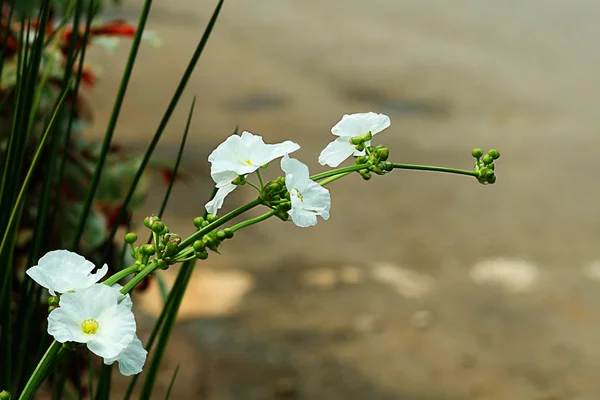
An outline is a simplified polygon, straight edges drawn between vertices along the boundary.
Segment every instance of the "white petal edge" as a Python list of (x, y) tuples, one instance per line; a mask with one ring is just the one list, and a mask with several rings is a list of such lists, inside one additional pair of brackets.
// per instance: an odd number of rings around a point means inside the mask
[(345, 160), (353, 154), (355, 150), (355, 146), (348, 142), (348, 140), (343, 138), (339, 138), (334, 141), (329, 143), (326, 147), (320, 154), (318, 160), (321, 165), (327, 165), (331, 167), (337, 167)]
[(205, 204), (205, 208), (208, 213), (216, 215), (218, 210), (222, 207), (225, 199), (227, 195), (233, 191), (237, 186), (230, 183), (218, 188), (217, 192), (212, 200)]
[(135, 335), (130, 344), (116, 357), (104, 359), (104, 364), (110, 365), (117, 361), (121, 374), (125, 376), (129, 376), (137, 374), (141, 372), (146, 361), (147, 353), (138, 337)]

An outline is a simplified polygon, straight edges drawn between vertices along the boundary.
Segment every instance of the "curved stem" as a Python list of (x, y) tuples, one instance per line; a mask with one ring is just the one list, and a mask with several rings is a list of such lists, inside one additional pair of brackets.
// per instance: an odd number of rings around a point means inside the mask
[(420, 170), (425, 171), (429, 171), (450, 173), (470, 176), (477, 177), (479, 176), (478, 172), (466, 170), (450, 168), (445, 167), (429, 166), (422, 165), (404, 164), (398, 164), (394, 163), (393, 165), (394, 169)]
[(363, 164), (355, 165), (351, 166), (342, 168), (335, 169), (314, 175), (309, 178), (313, 180), (318, 180), (332, 176), (340, 174), (340, 173), (357, 171), (361, 169), (369, 168), (369, 164)]
[(29, 379), (23, 391), (19, 397), (19, 400), (28, 400), (33, 399), (35, 392), (47, 375), (54, 361), (62, 348), (62, 343), (55, 341), (53, 341)]
[(212, 231), (230, 220), (259, 205), (264, 202), (259, 198), (257, 198), (249, 203), (234, 210), (199, 230), (183, 241), (179, 244), (178, 249), (180, 252), (192, 244), (194, 241), (199, 239), (207, 233)]
[(261, 191), (261, 189), (256, 185), (250, 181), (245, 178), (244, 177), (244, 182), (249, 185), (255, 189), (260, 193)]
[(276, 214), (277, 210), (273, 210), (260, 216), (255, 218), (244, 221), (233, 226), (230, 229), (235, 232), (236, 231), (249, 226), (263, 221), (267, 219)]
[(260, 173), (260, 169), (258, 169), (257, 171), (256, 169), (256, 174), (260, 183), (260, 187), (263, 188), (264, 186), (263, 180), (261, 175)]
[(348, 172), (346, 172), (335, 175), (323, 180), (324, 181), (322, 181), (318, 183), (322, 186), (324, 186), (334, 181), (344, 177), (352, 173), (352, 171)]
[(158, 264), (154, 261), (149, 264), (120, 290), (121, 294), (126, 294), (129, 292), (140, 282), (148, 275), (152, 272), (158, 268)]
[(106, 285), (111, 286), (127, 276), (133, 273), (137, 272), (138, 268), (139, 270), (139, 265), (134, 265), (129, 267), (128, 267), (118, 272), (107, 279), (103, 282)]

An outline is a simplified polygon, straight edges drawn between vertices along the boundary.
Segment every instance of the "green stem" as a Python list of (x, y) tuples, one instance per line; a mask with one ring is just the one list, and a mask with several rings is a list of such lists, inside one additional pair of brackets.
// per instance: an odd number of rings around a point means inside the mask
[(273, 210), (260, 216), (255, 218), (244, 221), (233, 226), (230, 229), (235, 232), (236, 231), (254, 224), (258, 223), (267, 219), (276, 214), (277, 210)]
[(129, 292), (140, 282), (148, 275), (152, 272), (157, 269), (158, 265), (154, 260), (143, 269), (139, 273), (120, 290), (121, 294), (126, 294)]
[(432, 166), (419, 165), (407, 164), (392, 164), (394, 169), (420, 170), (425, 171), (431, 171), (449, 173), (477, 177), (479, 176), (478, 172), (474, 171), (442, 167)]
[(38, 365), (32, 374), (18, 400), (28, 400), (33, 399), (35, 392), (47, 375), (56, 357), (62, 348), (62, 344), (54, 340), (40, 361)]
[(212, 231), (225, 223), (249, 210), (263, 203), (263, 201), (259, 198), (258, 198), (234, 210), (199, 230), (183, 241), (179, 244), (178, 249), (180, 252), (190, 246), (194, 241), (199, 239), (207, 233)]
[(344, 177), (352, 173), (352, 171), (350, 172), (346, 172), (336, 175), (333, 176), (323, 180), (324, 181), (319, 182), (320, 186), (324, 186), (334, 181)]
[(139, 267), (139, 265), (134, 265), (129, 267), (128, 267), (116, 273), (107, 279), (103, 282), (106, 285), (111, 286), (116, 283), (120, 281), (123, 278), (138, 271)]
[(260, 187), (263, 188), (264, 186), (263, 180), (261, 175), (260, 173), (260, 169), (258, 169), (257, 171), (256, 169), (256, 174), (260, 183)]
[[(257, 185), (256, 185), (250, 181), (245, 178), (243, 178), (243, 181), (247, 184), (251, 186), (256, 189), (260, 194), (261, 190)], [(262, 183), (261, 184), (262, 186)]]
[(361, 169), (369, 168), (369, 164), (364, 164), (354, 165), (352, 166), (335, 169), (314, 175), (309, 178), (313, 180), (318, 180), (332, 176), (340, 174), (340, 173), (357, 171)]

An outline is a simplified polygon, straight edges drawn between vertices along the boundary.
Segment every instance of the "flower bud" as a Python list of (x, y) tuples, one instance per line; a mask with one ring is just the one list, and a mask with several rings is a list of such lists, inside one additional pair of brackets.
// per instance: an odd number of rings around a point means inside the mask
[(167, 233), (163, 238), (163, 242), (166, 244), (170, 244), (179, 245), (181, 241), (181, 237), (179, 235), (172, 233)]
[(362, 151), (366, 148), (365, 147), (364, 143), (359, 143), (361, 144), (356, 145), (356, 150), (361, 151)]
[(161, 259), (157, 261), (157, 267), (160, 269), (164, 270), (168, 269), (169, 265), (169, 264), (162, 259)]
[(147, 228), (151, 228), (152, 225), (155, 220), (157, 220), (157, 217), (153, 215), (152, 216), (144, 218), (143, 222), (144, 224)]
[(208, 253), (204, 251), (205, 252), (198, 252), (196, 255), (197, 258), (201, 260), (206, 260), (208, 257)]
[(488, 154), (487, 154), (482, 157), (483, 164), (488, 165), (492, 163), (493, 161), (493, 157)]
[(376, 165), (370, 165), (369, 168), (369, 170), (375, 173), (380, 175), (383, 174), (383, 170), (381, 169)]
[(289, 215), (287, 211), (282, 210), (278, 210), (276, 214), (275, 215), (283, 221), (287, 221), (289, 217)]
[(494, 176), (494, 171), (490, 169), (487, 169), (485, 173), (485, 177), (489, 179), (490, 178)]
[(361, 137), (352, 137), (350, 140), (350, 142), (351, 144), (356, 146), (363, 143), (363, 141)]
[(372, 139), (372, 133), (370, 131), (365, 134), (366, 135), (361, 136), (361, 138), (362, 142), (366, 142)]
[(483, 153), (483, 152), (481, 148), (476, 148), (472, 150), (472, 156), (476, 158), (478, 158), (482, 157)]
[(209, 225), (209, 222), (205, 220), (204, 220), (201, 225), (201, 228), (203, 228)]
[(202, 217), (196, 217), (195, 219), (194, 217), (193, 223), (196, 228), (200, 228), (203, 222), (204, 222), (204, 218)]
[(48, 298), (48, 302), (49, 306), (58, 306), (59, 304), (60, 299), (59, 296), (52, 296)]
[(176, 255), (178, 250), (178, 246), (176, 244), (172, 243), (167, 243), (164, 250), (164, 256), (169, 257)]
[(207, 219), (209, 223), (215, 222), (219, 217), (217, 215), (209, 214), (208, 214), (206, 218)]
[(218, 230), (216, 233), (216, 238), (220, 241), (224, 240), (226, 239), (226, 235), (224, 231), (225, 230)]
[(0, 400), (11, 400), (11, 395), (8, 391), (4, 390), (0, 392)]
[(355, 159), (355, 164), (357, 165), (364, 164), (368, 161), (368, 157), (366, 156), (360, 156)]
[(203, 252), (205, 251), (205, 247), (202, 241), (201, 240), (197, 240), (193, 243), (193, 247), (195, 251), (199, 252)]
[(202, 241), (206, 247), (213, 251), (217, 251), (217, 250), (219, 243), (211, 234), (206, 234), (202, 239)]
[(378, 151), (380, 161), (385, 161), (388, 159), (389, 155), (389, 149), (387, 148), (383, 148)]
[(130, 232), (125, 235), (125, 242), (129, 244), (133, 244), (137, 239), (138, 238), (136, 234)]
[(494, 184), (496, 181), (496, 176), (494, 176), (490, 178), (489, 177), (488, 181), (490, 184)]
[(164, 230), (165, 226), (161, 221), (154, 221), (151, 226), (151, 230), (155, 233), (160, 234)]
[(48, 313), (49, 313), (53, 311), (57, 308), (59, 307), (55, 306), (49, 306), (48, 309)]
[(150, 256), (155, 254), (156, 253), (156, 249), (154, 245), (148, 244), (146, 245), (140, 246), (139, 250), (142, 255), (145, 255)]
[(360, 175), (361, 175), (364, 180), (369, 180), (371, 177), (371, 172), (367, 169), (362, 169), (358, 171)]
[(225, 234), (227, 239), (230, 239), (234, 237), (234, 232), (231, 228), (228, 228), (224, 229)]
[(488, 155), (489, 155), (495, 160), (499, 158), (500, 158), (500, 154), (498, 150), (494, 149), (492, 149), (488, 151)]
[(233, 179), (231, 183), (234, 185), (243, 185), (247, 182), (246, 181), (244, 177), (240, 175), (234, 179)]
[(388, 171), (392, 171), (394, 167), (392, 162), (384, 162), (383, 165), (382, 164), (384, 170), (390, 172)]

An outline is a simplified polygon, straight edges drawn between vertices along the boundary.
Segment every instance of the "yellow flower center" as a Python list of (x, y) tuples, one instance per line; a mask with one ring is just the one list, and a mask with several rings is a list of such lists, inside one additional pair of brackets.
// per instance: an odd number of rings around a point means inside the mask
[(251, 163), (250, 159), (246, 159), (248, 160), (243, 160), (243, 163), (249, 166), (253, 166), (252, 161)]
[(92, 319), (87, 319), (83, 321), (82, 325), (82, 329), (84, 333), (89, 334), (95, 334), (99, 326), (98, 322), (95, 319), (91, 318)]
[(294, 194), (298, 197), (301, 201), (303, 201), (303, 197), (300, 191), (296, 188), (295, 189), (294, 188), (295, 192)]

